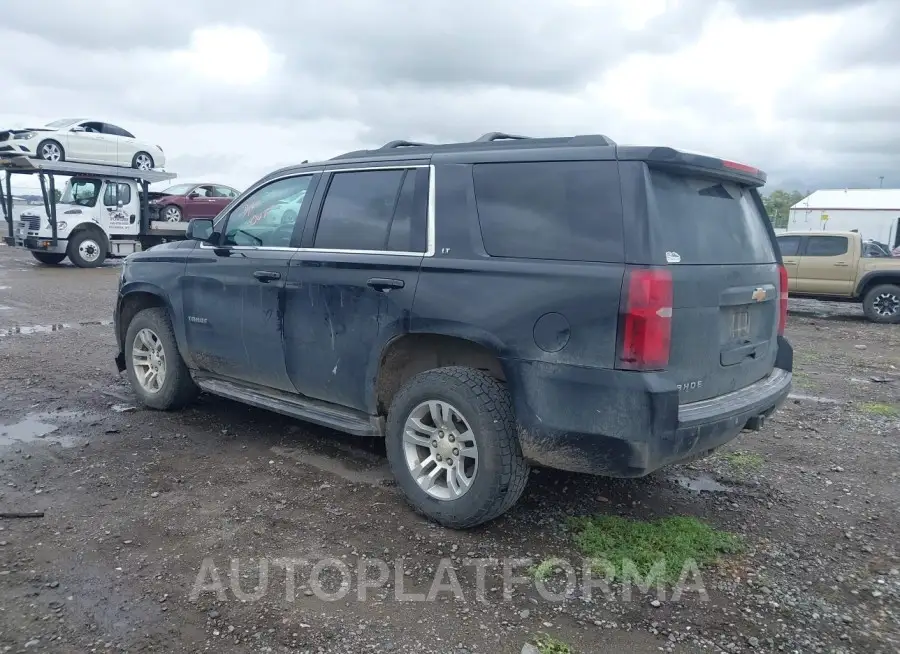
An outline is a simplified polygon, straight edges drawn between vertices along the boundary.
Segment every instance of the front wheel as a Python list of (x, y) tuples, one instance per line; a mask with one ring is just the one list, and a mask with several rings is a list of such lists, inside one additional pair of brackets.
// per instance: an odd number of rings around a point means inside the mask
[(863, 301), (863, 308), (865, 316), (871, 321), (879, 323), (900, 323), (900, 287), (890, 284), (877, 285), (867, 292)]
[(160, 410), (171, 410), (183, 407), (197, 395), (198, 391), (179, 353), (170, 320), (164, 308), (155, 307), (142, 310), (133, 318), (127, 329), (125, 339), (125, 359), (127, 374), (131, 385), (140, 402), (147, 407)]
[(167, 206), (160, 212), (164, 221), (169, 222), (181, 222), (183, 215), (181, 209), (175, 205)]
[(81, 268), (99, 267), (105, 261), (107, 254), (106, 240), (94, 231), (82, 230), (70, 238), (67, 253), (72, 263)]
[(453, 528), (468, 528), (495, 519), (514, 505), (524, 491), (529, 471), (521, 451), (511, 399), (506, 387), (482, 371), (461, 367), (446, 367), (423, 372), (409, 380), (395, 396), (389, 411), (386, 434), (387, 456), (398, 485), (414, 508), (442, 525)]
[(61, 162), (65, 161), (65, 153), (64, 149), (60, 143), (52, 139), (48, 139), (41, 142), (36, 150), (37, 156), (40, 159), (52, 162)]
[(31, 252), (32, 256), (39, 262), (46, 265), (56, 265), (62, 262), (65, 258), (67, 254), (61, 253), (35, 252)]

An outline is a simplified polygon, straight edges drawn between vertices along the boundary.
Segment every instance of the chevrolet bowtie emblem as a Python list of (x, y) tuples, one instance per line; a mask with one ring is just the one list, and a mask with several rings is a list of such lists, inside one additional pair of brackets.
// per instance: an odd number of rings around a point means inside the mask
[(761, 302), (766, 299), (767, 293), (765, 289), (761, 288), (757, 288), (752, 292), (751, 298), (756, 302)]

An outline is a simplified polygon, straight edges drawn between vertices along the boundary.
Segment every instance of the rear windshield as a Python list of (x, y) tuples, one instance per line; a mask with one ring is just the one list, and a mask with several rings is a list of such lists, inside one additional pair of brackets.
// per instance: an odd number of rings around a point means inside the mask
[(766, 218), (759, 212), (748, 188), (728, 181), (683, 176), (651, 169), (650, 173), (657, 218), (653, 228), (658, 238), (657, 246), (665, 249), (667, 260), (671, 263), (696, 264), (737, 264), (770, 263), (777, 259), (765, 224)]

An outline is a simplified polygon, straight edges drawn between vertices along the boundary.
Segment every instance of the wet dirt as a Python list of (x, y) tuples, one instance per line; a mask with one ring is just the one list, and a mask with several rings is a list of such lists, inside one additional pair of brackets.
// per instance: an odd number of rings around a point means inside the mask
[[(345, 436), (207, 395), (180, 413), (143, 410), (114, 366), (115, 342), (108, 323), (9, 335), (0, 341), (0, 511), (45, 511), (39, 520), (0, 520), (0, 648), (15, 652), (275, 652), (518, 654), (529, 636), (543, 631), (571, 644), (576, 653), (729, 652), (893, 653), (900, 647), (900, 431), (898, 386), (900, 371), (900, 329), (855, 320), (855, 307), (793, 303), (787, 335), (795, 347), (795, 394), (760, 432), (745, 433), (713, 456), (641, 479), (617, 480), (534, 469), (523, 499), (505, 517), (464, 533), (441, 529), (412, 513), (392, 483), (378, 442)], [(676, 515), (691, 516), (741, 537), (745, 549), (702, 573), (709, 601), (688, 593), (678, 601), (634, 588), (632, 597), (586, 596), (581, 589), (552, 602), (524, 582), (504, 599), (502, 570), (486, 568), (484, 602), (475, 597), (479, 574), (465, 561), (520, 558), (538, 562), (554, 557), (580, 562), (568, 518), (600, 514), (647, 520)], [(0, 246), (0, 284), (5, 285), (0, 327), (87, 323), (113, 314), (117, 270), (35, 267), (28, 254)], [(428, 594), (443, 559), (455, 568), (464, 600), (443, 591), (431, 602), (398, 600), (398, 591)], [(312, 583), (311, 565), (327, 559), (333, 569), (321, 578), (340, 587), (340, 563), (352, 572), (349, 592), (339, 600), (323, 600)], [(375, 557), (389, 564), (389, 581), (360, 598), (358, 565)], [(298, 561), (295, 585), (287, 584), (285, 561)], [(224, 587), (197, 592), (198, 585), (213, 584), (213, 571)], [(52, 443), (62, 438), (77, 439), (67, 448)]]

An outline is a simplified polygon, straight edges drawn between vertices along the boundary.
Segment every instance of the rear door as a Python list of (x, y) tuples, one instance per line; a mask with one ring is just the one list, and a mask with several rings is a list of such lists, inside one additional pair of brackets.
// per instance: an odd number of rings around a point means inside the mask
[(303, 239), (303, 247), (290, 262), (284, 321), (285, 354), (288, 373), (297, 391), (306, 396), (364, 411), (374, 410), (370, 389), (374, 367), (387, 341), (408, 331), (421, 262), (426, 253), (426, 231), (429, 167), (425, 165), (393, 166), (362, 169), (331, 169), (322, 180)]
[(810, 235), (807, 239), (800, 261), (796, 286), (798, 292), (822, 295), (850, 296), (854, 289), (856, 268), (852, 265), (859, 257), (859, 253), (852, 252), (850, 248), (859, 247), (857, 240), (851, 242), (847, 236), (833, 235)]
[(786, 235), (777, 237), (777, 243), (781, 252), (782, 260), (788, 274), (790, 291), (798, 291), (796, 286), (799, 267), (801, 246), (803, 237), (799, 235)]
[(680, 390), (680, 402), (687, 403), (714, 397), (746, 387), (771, 373), (776, 356), (779, 315), (779, 269), (775, 243), (756, 190), (723, 177), (698, 176), (696, 172), (680, 173), (675, 169), (651, 169), (648, 174), (650, 231), (654, 260), (664, 257), (673, 280), (673, 306), (670, 359), (667, 373)]

